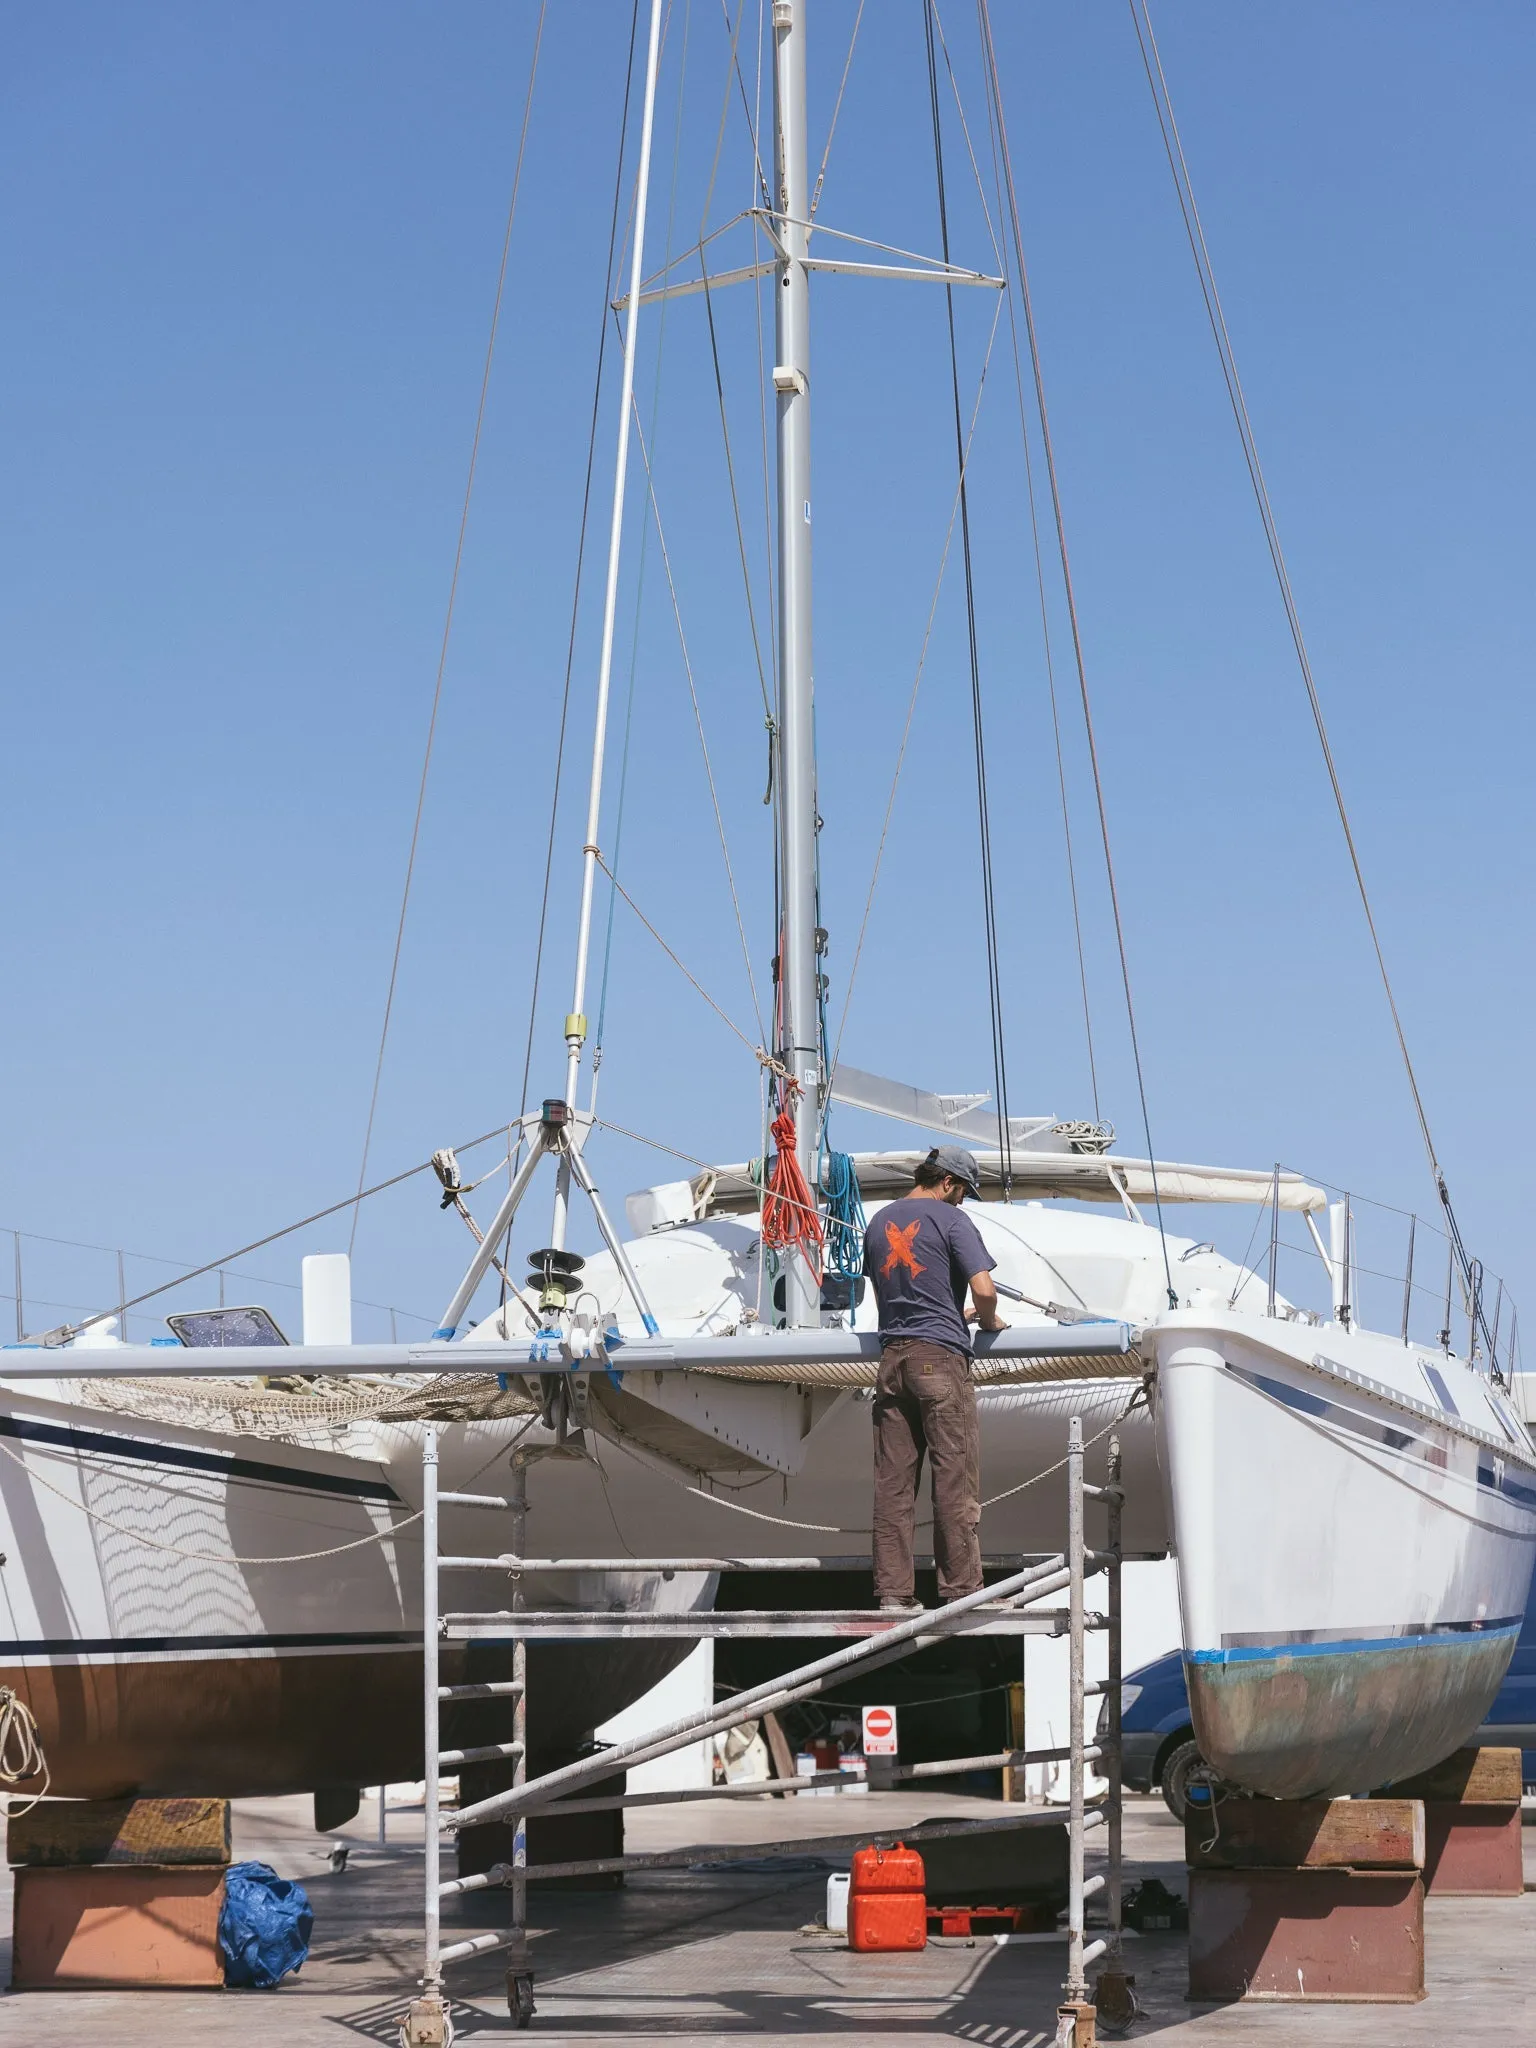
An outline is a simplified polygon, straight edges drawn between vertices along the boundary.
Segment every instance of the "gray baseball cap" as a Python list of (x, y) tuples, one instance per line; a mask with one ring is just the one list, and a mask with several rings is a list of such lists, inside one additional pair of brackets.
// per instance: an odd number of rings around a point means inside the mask
[(929, 1162), (961, 1183), (979, 1200), (981, 1193), (980, 1169), (975, 1155), (967, 1149), (957, 1146), (943, 1146), (932, 1149), (928, 1156)]

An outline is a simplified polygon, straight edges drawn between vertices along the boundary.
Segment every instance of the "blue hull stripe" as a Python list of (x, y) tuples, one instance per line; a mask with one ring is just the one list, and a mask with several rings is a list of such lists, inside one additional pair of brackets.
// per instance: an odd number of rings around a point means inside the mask
[(248, 1457), (209, 1452), (166, 1441), (157, 1442), (0, 1415), (0, 1435), (88, 1455), (206, 1473), (230, 1480), (239, 1479), (347, 1498), (397, 1504), (400, 1498), (390, 1485), (372, 1479), (287, 1466)]
[[(1445, 1459), (1444, 1450), (1414, 1432), (1363, 1416), (1356, 1410), (1252, 1369), (1235, 1366), (1227, 1361), (1226, 1371), (1292, 1410), (1328, 1422), (1351, 1435), (1381, 1444), (1390, 1450), (1443, 1466)], [(1477, 1479), (1479, 1486), (1521, 1506), (1536, 1507), (1536, 1489), (1484, 1462), (1486, 1454), (1478, 1456)]]
[(1319, 1638), (1302, 1632), (1261, 1641), (1229, 1638), (1221, 1649), (1185, 1650), (1185, 1662), (1192, 1665), (1217, 1666), (1315, 1656), (1355, 1653), (1378, 1654), (1460, 1646), (1471, 1638), (1512, 1637), (1518, 1634), (1522, 1618), (1516, 1617), (1480, 1622), (1434, 1624), (1412, 1632)]

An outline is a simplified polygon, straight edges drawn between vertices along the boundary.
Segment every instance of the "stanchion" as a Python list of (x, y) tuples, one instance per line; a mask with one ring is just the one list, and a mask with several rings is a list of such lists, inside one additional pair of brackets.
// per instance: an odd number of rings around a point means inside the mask
[(440, 1859), (440, 1688), (438, 1609), (438, 1502), (438, 1424), (424, 1423), (422, 1453), (424, 1796), (424, 1955), (421, 1996), (411, 2004), (401, 2030), (402, 2048), (447, 2048), (453, 2037), (450, 2012), (442, 1991)]
[(1117, 2031), (1128, 2028), (1137, 2015), (1133, 1978), (1125, 1974), (1123, 1952), (1123, 1785), (1121, 1731), (1123, 1665), (1122, 1644), (1122, 1458), (1118, 1434), (1109, 1441), (1108, 1482), (1103, 1495), (1108, 1509), (1107, 1562), (1107, 1678), (1103, 1773), (1106, 1778), (1107, 1866), (1106, 1880), (1107, 1932), (1105, 1963), (1093, 1988), (1099, 2022)]
[[(527, 1936), (527, 1813), (515, 1808), (510, 1817), (513, 1830), (513, 1854), (511, 1887), (512, 1929), (506, 1980), (509, 2013), (518, 2029), (527, 2028), (536, 2010), (533, 1995), (534, 1974)], [(513, 1645), (515, 1759), (513, 1769), (513, 1791), (527, 1782), (528, 1642), (520, 1634)], [(527, 1503), (527, 1460), (521, 1452), (513, 1454), (509, 1496), (515, 1553), (521, 1557), (526, 1549)], [(524, 1605), (521, 1578), (514, 1588), (514, 1610)]]

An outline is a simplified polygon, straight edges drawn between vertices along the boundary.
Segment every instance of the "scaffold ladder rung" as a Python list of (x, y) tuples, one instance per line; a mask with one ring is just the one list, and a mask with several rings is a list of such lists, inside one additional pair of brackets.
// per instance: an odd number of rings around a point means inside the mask
[(464, 1764), (503, 1760), (522, 1756), (525, 1746), (522, 1740), (438, 1751), (439, 1768), (456, 1767)]

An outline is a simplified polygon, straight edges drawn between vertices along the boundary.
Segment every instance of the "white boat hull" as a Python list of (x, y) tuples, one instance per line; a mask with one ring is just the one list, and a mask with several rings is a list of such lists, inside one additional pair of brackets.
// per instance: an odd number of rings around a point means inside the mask
[[(1524, 1613), (1536, 1550), (1536, 1459), (1512, 1415), (1503, 1422), (1480, 1377), (1458, 1361), (1366, 1333), (1257, 1316), (1188, 1311), (1163, 1316), (1147, 1334), (1157, 1359), (1156, 1421), (1177, 1562), (1188, 1685), (1195, 1730), (1206, 1760), (1234, 1782), (1273, 1797), (1369, 1792), (1432, 1765), (1472, 1736), (1499, 1689)], [(1423, 1367), (1437, 1371), (1459, 1415), (1445, 1414)]]
[[(13, 1687), (36, 1715), (55, 1794), (89, 1798), (130, 1793), (241, 1796), (359, 1786), (420, 1776), (421, 1767), (421, 1544), (415, 1509), (420, 1447), (402, 1442), (394, 1469), (374, 1458), (128, 1419), (124, 1414), (0, 1388), (0, 1685)], [(530, 1687), (530, 1741), (549, 1757), (573, 1754), (593, 1726), (643, 1693), (687, 1650), (669, 1643), (537, 1645)], [(572, 1591), (583, 1605), (693, 1605), (712, 1584), (702, 1573), (667, 1582), (633, 1574), (583, 1575)], [(513, 1425), (444, 1431), (444, 1482), (463, 1487)], [(444, 1513), (444, 1543), (472, 1555), (509, 1547), (501, 1517), (462, 1511)], [(506, 1580), (479, 1572), (444, 1575), (444, 1604), (493, 1607), (505, 1601)], [(490, 1642), (449, 1657), (454, 1676), (507, 1676), (511, 1648)], [(505, 1729), (485, 1725), (500, 1710), (475, 1708), (444, 1732), (452, 1743), (505, 1739)]]

